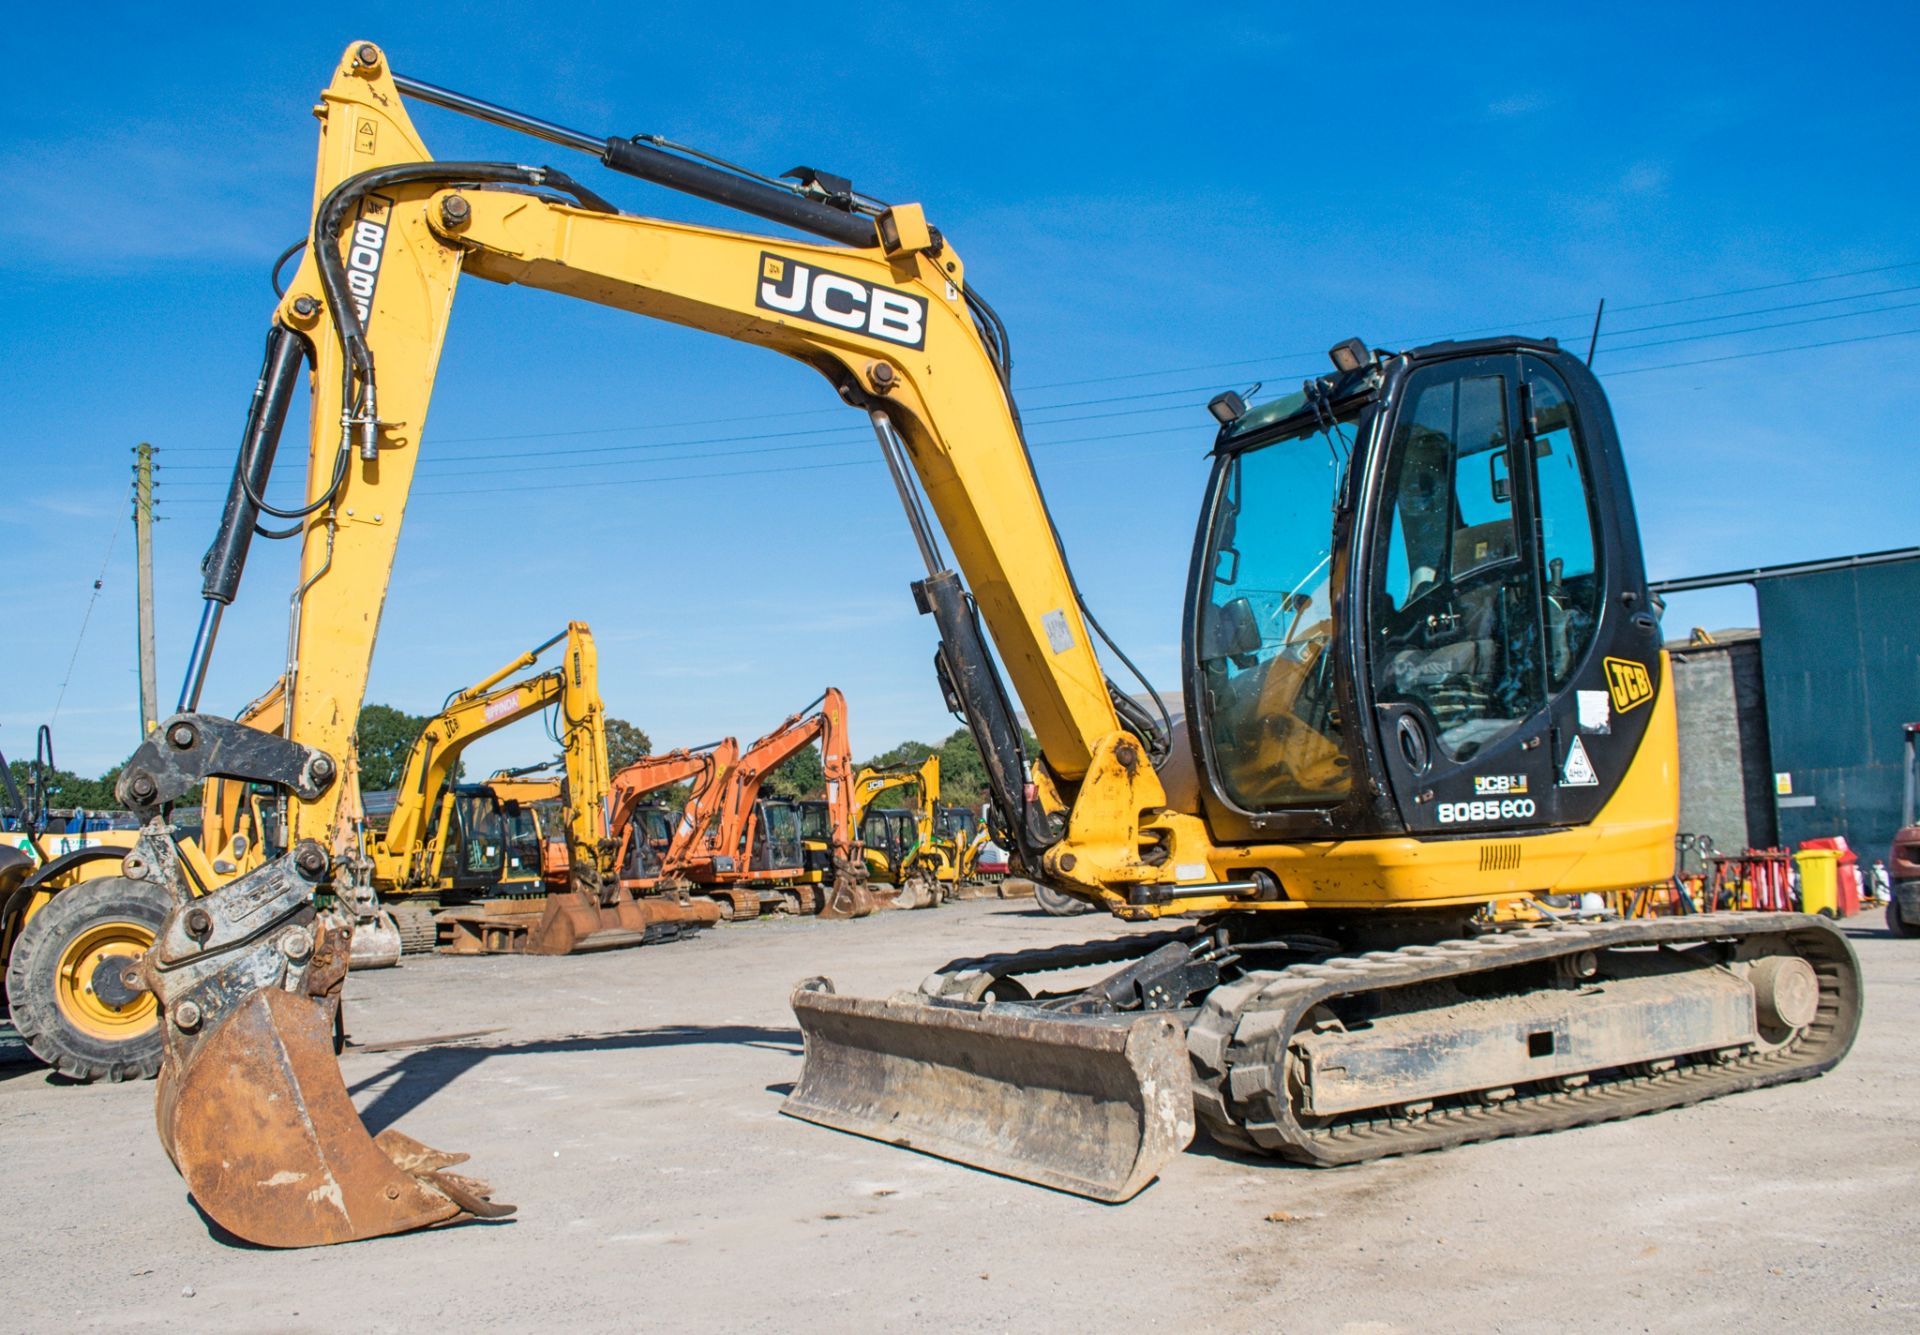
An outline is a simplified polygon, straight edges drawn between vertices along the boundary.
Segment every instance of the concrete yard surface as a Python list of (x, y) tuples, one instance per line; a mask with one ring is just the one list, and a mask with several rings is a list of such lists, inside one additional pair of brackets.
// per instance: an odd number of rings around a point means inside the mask
[(1334, 1170), (1288, 1168), (1196, 1146), (1127, 1206), (1094, 1204), (777, 1115), (802, 1058), (787, 994), (799, 978), (826, 973), (848, 994), (888, 995), (951, 958), (1125, 931), (1095, 916), (1052, 920), (1027, 903), (990, 901), (849, 922), (784, 920), (725, 927), (690, 941), (574, 958), (420, 959), (348, 981), (349, 1027), (356, 1044), (400, 1046), (346, 1053), (341, 1068), (367, 1122), (474, 1156), (467, 1168), (521, 1208), (517, 1218), (298, 1253), (255, 1250), (217, 1239), (190, 1203), (153, 1130), (153, 1085), (60, 1086), (38, 1067), (1, 1069), (3, 1330), (396, 1331), (419, 1335), (474, 1329), (730, 1331), (1585, 1331), (1749, 1328), (1859, 1331), (1920, 1329), (1920, 1061), (1920, 942), (1889, 939), (1873, 914), (1851, 931), (1866, 970), (1866, 1021), (1852, 1056), (1826, 1078), (1599, 1127)]

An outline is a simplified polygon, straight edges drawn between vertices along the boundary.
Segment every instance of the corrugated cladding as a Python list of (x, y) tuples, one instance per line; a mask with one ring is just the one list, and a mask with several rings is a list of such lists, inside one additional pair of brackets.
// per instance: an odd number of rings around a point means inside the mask
[(1671, 645), (1680, 745), (1680, 831), (1709, 837), (1723, 853), (1776, 844), (1773, 795), (1773, 767), (1769, 753), (1758, 633), (1744, 631), (1718, 632), (1708, 641)]
[(1866, 860), (1885, 856), (1898, 822), (1902, 791), (1903, 723), (1920, 720), (1920, 559), (1864, 567), (1756, 580), (1761, 627), (1766, 710), (1773, 769), (1790, 780), (1791, 793), (1774, 793), (1780, 838), (1786, 843), (1839, 834)]

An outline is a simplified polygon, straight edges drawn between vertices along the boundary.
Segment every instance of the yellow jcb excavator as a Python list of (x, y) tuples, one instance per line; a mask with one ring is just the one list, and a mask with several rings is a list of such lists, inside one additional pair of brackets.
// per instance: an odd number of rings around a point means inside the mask
[[(934, 814), (940, 791), (940, 764), (937, 752), (916, 766), (863, 767), (853, 779), (854, 825), (871, 881), (895, 887), (890, 906), (898, 908), (924, 908), (936, 906), (945, 896), (945, 883), (957, 879), (958, 858), (935, 846)], [(914, 789), (914, 806), (876, 806), (882, 796), (904, 789)]]
[[(330, 1050), (331, 1020), (364, 875), (339, 785), (458, 278), (540, 288), (763, 346), (814, 367), (872, 424), (927, 569), (913, 596), (937, 626), (942, 691), (973, 730), (1020, 869), (1158, 932), (947, 965), (910, 997), (865, 1001), (811, 979), (792, 998), (808, 1053), (787, 1113), (1105, 1200), (1127, 1199), (1205, 1124), (1219, 1142), (1311, 1163), (1338, 1163), (1627, 1116), (1822, 1073), (1845, 1055), (1859, 1022), (1858, 970), (1846, 940), (1823, 919), (1767, 912), (1638, 920), (1537, 917), (1529, 925), (1481, 926), (1487, 904), (1656, 882), (1670, 874), (1676, 810), (1674, 701), (1615, 428), (1596, 377), (1552, 341), (1512, 337), (1386, 351), (1343, 341), (1328, 373), (1257, 406), (1227, 392), (1212, 401), (1211, 469), (1182, 619), (1185, 711), (1141, 705), (1107, 679), (1095, 642), (1128, 665), (1083, 604), (1031, 466), (1013, 396), (1009, 332), (918, 205), (882, 203), (822, 170), (766, 178), (658, 138), (589, 135), (396, 74), (373, 43), (350, 45), (324, 91), (311, 244), (278, 306), (228, 515), (207, 567), (207, 610), (183, 705), (123, 772), (119, 793), (147, 821), (127, 872), (166, 884), (176, 902), (138, 973), (166, 1016), (158, 1121), (163, 1142), (209, 1218), (256, 1244), (312, 1246), (503, 1212), (447, 1155), (359, 1123)], [(312, 361), (308, 500), (294, 511), (304, 551), (284, 735), (194, 712), (199, 677), (289, 397)], [(550, 167), (432, 160), (406, 111), (410, 100), (450, 108), (818, 238), (802, 242), (637, 217)], [(213, 772), (286, 790), (288, 851), (211, 894), (192, 897), (160, 813), (164, 802)], [(1108, 966), (1098, 983), (1045, 990), (1050, 973)], [(1025, 754), (1007, 682), (1025, 707), (1039, 754)], [(331, 883), (335, 907), (315, 912), (314, 884)]]
[[(642, 944), (648, 932), (633, 930), (616, 915), (598, 915), (591, 924), (551, 911), (539, 834), (529, 815), (502, 801), (491, 784), (458, 788), (451, 782), (466, 748), (482, 737), (530, 716), (554, 712), (553, 734), (561, 749), (565, 780), (560, 789), (567, 846), (566, 862), (609, 875), (615, 863), (608, 823), (610, 785), (606, 758), (604, 708), (599, 691), (596, 649), (588, 625), (575, 621), (562, 633), (519, 655), (474, 684), (454, 693), (411, 747), (385, 828), (368, 832), (366, 843), (375, 887), (415, 949), (431, 949), (436, 942), (457, 954), (523, 950), (544, 954)], [(559, 665), (509, 681), (562, 641), (566, 643)], [(524, 826), (527, 838), (516, 840), (511, 826)], [(563, 876), (559, 894), (572, 894)]]

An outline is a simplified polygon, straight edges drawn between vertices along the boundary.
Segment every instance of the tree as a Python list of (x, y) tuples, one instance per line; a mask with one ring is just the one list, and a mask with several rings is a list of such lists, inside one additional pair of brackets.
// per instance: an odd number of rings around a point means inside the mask
[(385, 705), (371, 704), (362, 708), (356, 728), (356, 749), (359, 761), (361, 787), (364, 792), (386, 791), (397, 787), (409, 752), (429, 720), (429, 716), (413, 715)]
[(943, 804), (969, 807), (977, 810), (988, 791), (987, 771), (971, 730), (963, 727), (952, 733), (940, 747)]
[[(44, 771), (42, 795), (48, 809), (115, 809), (120, 805), (111, 790), (122, 766), (115, 766), (99, 779), (87, 779), (67, 770), (55, 769)], [(34, 795), (29, 786), (32, 770), (31, 762), (22, 760), (11, 760), (8, 766), (24, 801), (32, 802)], [(9, 806), (6, 815), (14, 815)]]
[(823, 796), (825, 791), (825, 778), (823, 762), (817, 745), (808, 745), (766, 773), (762, 781), (763, 789), (771, 796), (784, 800), (795, 800)]
[[(115, 792), (115, 786), (124, 766), (123, 762), (109, 768), (100, 777), (89, 779), (63, 769), (48, 769), (43, 776), (43, 800), (47, 810), (119, 811), (121, 804)], [(29, 786), (32, 767), (28, 760), (10, 760), (9, 767), (23, 799), (33, 801)], [(201, 788), (197, 786), (173, 802), (175, 809), (197, 806), (201, 799)], [(14, 815), (9, 803), (1, 813), (10, 820)]]
[(604, 722), (610, 771), (615, 773), (653, 753), (653, 745), (649, 736), (644, 730), (625, 720), (609, 716)]

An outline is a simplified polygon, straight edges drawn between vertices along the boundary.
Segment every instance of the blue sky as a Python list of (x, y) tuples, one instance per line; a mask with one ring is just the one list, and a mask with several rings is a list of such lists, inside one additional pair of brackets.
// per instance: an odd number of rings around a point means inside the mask
[[(17, 64), (0, 96), (10, 207), (0, 214), (0, 324), (8, 414), (0, 511), (10, 578), (0, 582), (0, 746), (17, 755), (55, 709), (62, 763), (90, 774), (122, 758), (137, 738), (129, 452), (143, 438), (160, 447), (159, 622), (162, 709), (171, 705), (198, 610), (198, 578), (272, 305), (267, 264), (306, 228), (315, 131), (307, 109), (349, 39), (379, 40), (400, 70), (595, 133), (660, 132), (776, 173), (800, 162), (848, 175), (873, 195), (923, 201), (1011, 327), (1038, 466), (1086, 594), (1105, 624), (1159, 683), (1178, 689), (1178, 613), (1216, 388), (1293, 385), (1349, 334), (1388, 346), (1489, 327), (1583, 341), (1595, 301), (1610, 301), (1597, 365), (1619, 416), (1653, 574), (1682, 574), (1905, 545), (1915, 540), (1907, 490), (1920, 325), (1912, 6), (1858, 6), (1838, 25), (1785, 6), (1537, 7), (1478, 17), (1450, 8), (918, 4), (900, 14), (723, 5), (476, 5), (261, 11), (201, 24), (148, 5), (15, 17)], [(752, 349), (547, 295), (462, 285), (368, 697), (418, 711), (579, 616), (596, 628), (609, 707), (668, 744), (758, 733), (832, 683), (848, 692), (856, 753), (950, 731), (931, 673), (932, 629), (910, 606), (917, 556), (869, 435), (812, 372)], [(291, 546), (257, 547), (210, 678), (206, 704), (234, 710), (279, 670)], [(438, 156), (553, 161), (633, 210), (714, 222), (723, 216), (548, 147), (423, 107), (415, 119)], [(1751, 598), (1739, 591), (1675, 599), (1667, 630), (1751, 622)], [(545, 738), (529, 724), (474, 753), (480, 765), (539, 759)]]

